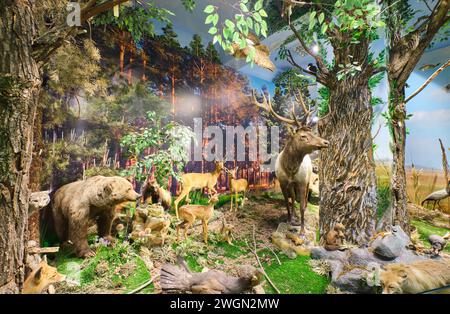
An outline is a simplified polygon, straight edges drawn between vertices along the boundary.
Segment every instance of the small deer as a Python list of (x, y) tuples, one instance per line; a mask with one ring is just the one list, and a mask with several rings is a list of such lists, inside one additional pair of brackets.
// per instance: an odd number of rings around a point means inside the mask
[(208, 192), (211, 196), (217, 193), (215, 186), (217, 183), (218, 178), (224, 168), (223, 162), (215, 162), (215, 171), (208, 173), (186, 173), (181, 176), (182, 190), (179, 196), (174, 202), (177, 219), (179, 219), (178, 206), (179, 202), (186, 197), (186, 202), (189, 203), (190, 202), (189, 195), (190, 191), (198, 189), (208, 188)]
[[(290, 129), (289, 135), (284, 148), (278, 156), (275, 165), (275, 172), (283, 194), (288, 214), (288, 219), (292, 225), (301, 226), (300, 234), (304, 235), (304, 215), (307, 205), (309, 189), (309, 183), (313, 169), (311, 160), (308, 154), (320, 149), (328, 147), (329, 142), (321, 137), (314, 135), (310, 126), (310, 118), (313, 112), (306, 105), (301, 94), (296, 95), (297, 102), (301, 105), (304, 115), (302, 123), (299, 122), (293, 110), (291, 119), (281, 116), (274, 111), (270, 100), (263, 94), (263, 99), (262, 103), (257, 100), (253, 91), (253, 103), (260, 108), (268, 112), (278, 120), (291, 126), (298, 127), (295, 131)], [(291, 209), (295, 215), (295, 201), (300, 202), (300, 211), (301, 217), (299, 225), (296, 215), (291, 216)]]
[(231, 202), (230, 211), (233, 211), (233, 193), (235, 197), (235, 211), (237, 211), (238, 205), (238, 193), (242, 192), (243, 196), (242, 207), (244, 207), (245, 198), (245, 194), (248, 187), (248, 181), (245, 179), (237, 179), (237, 173), (238, 167), (228, 171), (230, 179), (230, 188)]
[(209, 242), (208, 241), (208, 221), (212, 218), (214, 211), (214, 206), (218, 201), (217, 195), (213, 195), (210, 199), (207, 205), (189, 205), (191, 204), (181, 206), (179, 210), (179, 217), (181, 218), (182, 222), (176, 226), (177, 232), (177, 236), (179, 239), (179, 229), (183, 229), (184, 238), (186, 238), (188, 229), (193, 225), (196, 220), (201, 220), (203, 227), (203, 238), (205, 243)]

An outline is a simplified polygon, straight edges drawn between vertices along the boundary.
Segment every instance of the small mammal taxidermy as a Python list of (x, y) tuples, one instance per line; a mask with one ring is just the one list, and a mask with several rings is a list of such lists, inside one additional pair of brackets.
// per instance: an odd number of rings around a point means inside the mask
[(442, 287), (450, 284), (450, 259), (446, 258), (447, 259), (435, 260), (427, 260), (419, 261), (408, 264), (389, 264), (385, 266), (380, 275), (380, 278), (383, 294), (415, 294)]
[(289, 232), (287, 233), (286, 234), (286, 238), (287, 238), (293, 241), (296, 246), (301, 245), (305, 242), (301, 237), (293, 233)]
[(222, 222), (222, 226), (220, 230), (220, 233), (222, 236), (223, 241), (225, 241), (229, 244), (232, 245), (234, 225), (227, 223), (225, 219), (223, 219)]
[(115, 241), (111, 234), (111, 228), (112, 222), (115, 216), (115, 207), (125, 202), (135, 202), (140, 196), (133, 188), (130, 182), (121, 177), (113, 176), (115, 177), (94, 176), (82, 181), (74, 182), (63, 186), (56, 191), (51, 208), (54, 227), (60, 241), (62, 244), (73, 243), (75, 254), (79, 257), (90, 257), (95, 255), (94, 251), (90, 249), (87, 240), (89, 221), (96, 218), (98, 233), (99, 237), (105, 238), (109, 241)]
[(237, 173), (238, 167), (235, 168), (231, 170), (228, 170), (230, 179), (230, 188), (231, 202), (230, 211), (234, 210), (233, 209), (233, 193), (235, 197), (235, 211), (237, 211), (238, 205), (238, 193), (242, 192), (243, 196), (242, 207), (244, 207), (245, 198), (245, 194), (248, 187), (248, 181), (245, 179), (237, 179)]
[(176, 226), (177, 232), (177, 236), (179, 236), (179, 228), (183, 229), (184, 237), (186, 239), (188, 229), (193, 225), (196, 220), (201, 220), (203, 228), (203, 238), (205, 243), (209, 242), (208, 241), (208, 225), (209, 221), (212, 217), (214, 212), (214, 206), (218, 201), (218, 197), (219, 196), (215, 195), (210, 198), (208, 205), (185, 205), (179, 208), (179, 216), (182, 222)]
[(51, 192), (52, 191), (49, 190), (45, 191), (35, 192), (31, 193), (29, 200), (29, 214), (46, 206), (50, 203), (50, 194)]
[(32, 271), (25, 281), (23, 287), (22, 294), (40, 294), (46, 289), (53, 283), (61, 282), (65, 280), (65, 276), (59, 273), (56, 268), (48, 265), (47, 260), (45, 255), (38, 267)]
[(441, 237), (441, 236), (433, 234), (428, 237), (428, 240), (432, 247), (432, 252), (435, 256), (439, 255), (441, 251), (445, 248), (450, 237), (450, 232), (447, 233), (447, 234)]
[(190, 204), (189, 194), (191, 190), (195, 190), (199, 189), (208, 188), (210, 195), (218, 193), (215, 188), (219, 176), (224, 167), (223, 162), (215, 162), (215, 170), (209, 173), (186, 173), (181, 175), (182, 190), (180, 194), (174, 202), (176, 214), (177, 218), (179, 218), (178, 207), (179, 202), (186, 197), (186, 202)]
[(160, 282), (162, 291), (166, 293), (182, 293), (205, 294), (238, 294), (250, 290), (259, 284), (263, 276), (261, 271), (249, 265), (243, 265), (239, 267), (238, 274), (239, 278), (229, 275), (224, 272), (215, 270), (209, 270), (205, 272), (197, 273), (191, 272), (185, 262), (179, 258), (178, 262), (182, 267), (166, 263), (161, 269)]
[(343, 224), (341, 223), (337, 223), (327, 234), (325, 240), (325, 244), (324, 246), (326, 250), (331, 251), (339, 250), (342, 247), (345, 236), (344, 233), (345, 228)]
[(156, 180), (148, 178), (142, 187), (141, 196), (140, 202), (146, 204), (161, 204), (165, 210), (169, 210), (171, 206), (171, 193), (167, 190), (160, 186)]

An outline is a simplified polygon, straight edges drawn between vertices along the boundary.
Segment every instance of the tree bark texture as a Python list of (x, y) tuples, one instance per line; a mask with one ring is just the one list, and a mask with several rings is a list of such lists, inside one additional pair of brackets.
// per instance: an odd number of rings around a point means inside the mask
[(320, 136), (330, 141), (330, 146), (320, 152), (320, 165), (319, 169), (320, 183), (320, 217), (319, 226), (322, 240), (329, 230), (337, 223), (342, 223), (345, 227), (346, 240), (358, 244), (367, 243), (375, 229), (377, 202), (375, 167), (373, 157), (371, 130), (372, 109), (370, 92), (367, 78), (362, 77), (348, 78), (337, 82), (330, 89), (330, 112), (318, 125)]
[(37, 106), (40, 82), (40, 75), (39, 70), (32, 56), (32, 45), (35, 32), (32, 1), (5, 0), (0, 3), (0, 293), (16, 293), (20, 291), (24, 280), (24, 273), (25, 249), (29, 193), (28, 186), (32, 152), (34, 119)]

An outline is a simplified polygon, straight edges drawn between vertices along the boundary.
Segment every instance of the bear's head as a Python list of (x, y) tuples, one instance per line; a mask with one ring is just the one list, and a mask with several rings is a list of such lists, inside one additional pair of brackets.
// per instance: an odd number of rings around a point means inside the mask
[(135, 192), (131, 183), (127, 180), (123, 178), (115, 176), (116, 177), (110, 177), (107, 181), (104, 186), (104, 191), (106, 195), (108, 195), (109, 199), (116, 203), (122, 203), (127, 201), (132, 202), (136, 201), (140, 196), (137, 192)]

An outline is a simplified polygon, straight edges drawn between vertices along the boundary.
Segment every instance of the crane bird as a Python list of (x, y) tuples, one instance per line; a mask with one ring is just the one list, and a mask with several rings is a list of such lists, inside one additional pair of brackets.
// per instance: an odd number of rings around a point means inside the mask
[(439, 209), (440, 207), (440, 201), (450, 196), (450, 180), (449, 180), (446, 188), (444, 189), (433, 192), (426, 197), (422, 202), (421, 204), (423, 207), (425, 202), (429, 203), (430, 202), (434, 202), (433, 205), (433, 211), (435, 208), (437, 203)]

